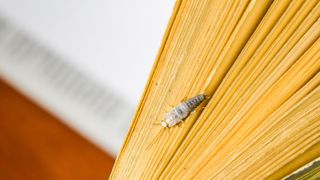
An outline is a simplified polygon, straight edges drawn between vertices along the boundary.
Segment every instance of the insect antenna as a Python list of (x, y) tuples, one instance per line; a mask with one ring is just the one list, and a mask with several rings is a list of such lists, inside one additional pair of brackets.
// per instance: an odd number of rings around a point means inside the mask
[(167, 129), (163, 128), (162, 128), (151, 141), (150, 144), (149, 143), (146, 149), (149, 150), (153, 145), (161, 136), (165, 131)]
[(161, 123), (159, 122), (153, 122), (152, 125), (161, 125)]

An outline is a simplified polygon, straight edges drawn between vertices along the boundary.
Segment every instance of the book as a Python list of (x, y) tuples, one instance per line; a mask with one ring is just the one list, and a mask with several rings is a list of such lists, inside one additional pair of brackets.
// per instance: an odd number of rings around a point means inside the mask
[[(284, 178), (320, 156), (320, 18), (320, 2), (314, 0), (308, 1), (292, 0), (259, 0), (255, 1), (243, 0), (224, 1), (214, 0), (182, 0), (177, 2), (148, 82), (123, 146), (112, 172), (111, 179), (277, 179)], [(203, 93), (209, 97), (194, 112), (177, 125), (163, 130), (163, 126), (153, 125), (164, 119), (166, 114), (186, 98), (190, 98)]]
[(302, 167), (297, 170), (293, 173), (286, 177), (284, 178), (287, 180), (291, 180), (300, 179), (298, 180), (307, 179), (319, 179), (320, 173), (320, 160), (319, 158)]

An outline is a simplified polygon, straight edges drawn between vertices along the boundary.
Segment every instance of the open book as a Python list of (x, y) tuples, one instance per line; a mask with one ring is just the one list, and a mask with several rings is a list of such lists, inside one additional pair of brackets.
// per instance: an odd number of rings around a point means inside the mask
[[(255, 179), (279, 179), (289, 175), (320, 156), (320, 18), (320, 2), (313, 0), (308, 1), (292, 0), (258, 0), (254, 1), (246, 0), (223, 1), (219, 0), (182, 0), (177, 3), (165, 36), (138, 110), (132, 123), (124, 145), (114, 167), (111, 179)], [(165, 118), (165, 114), (186, 98), (190, 98), (202, 93), (211, 96), (178, 125), (163, 130), (162, 126), (153, 125)], [(319, 176), (315, 170), (314, 177)]]

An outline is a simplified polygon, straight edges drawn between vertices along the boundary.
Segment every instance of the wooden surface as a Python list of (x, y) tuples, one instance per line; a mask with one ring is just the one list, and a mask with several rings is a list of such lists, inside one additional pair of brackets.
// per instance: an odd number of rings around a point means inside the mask
[(96, 180), (101, 179), (107, 179), (113, 165), (114, 159), (66, 126), (57, 119), (23, 96), (10, 87), (0, 79), (0, 179), (5, 179), (9, 180), (18, 179), (31, 180), (40, 179), (69, 179), (92, 179)]

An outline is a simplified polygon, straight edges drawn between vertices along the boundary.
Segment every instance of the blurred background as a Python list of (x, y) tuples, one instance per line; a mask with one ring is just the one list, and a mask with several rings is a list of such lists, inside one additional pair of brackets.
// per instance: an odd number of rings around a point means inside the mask
[(0, 0), (0, 179), (105, 179), (110, 172), (116, 156), (119, 152), (142, 94), (159, 48), (168, 22), (174, 6), (174, 0), (131, 0), (93, 0), (89, 1), (67, 0), (31, 0), (27, 1), (17, 0)]

